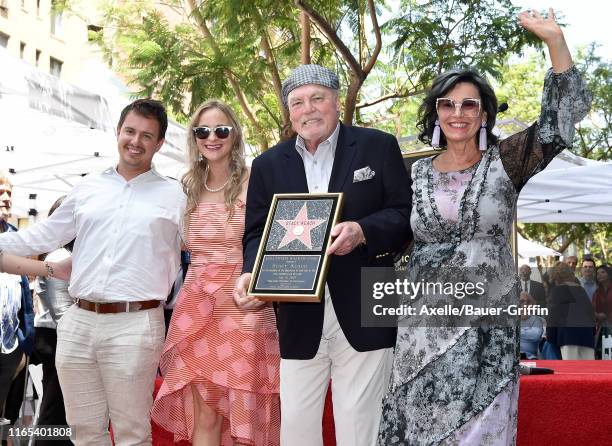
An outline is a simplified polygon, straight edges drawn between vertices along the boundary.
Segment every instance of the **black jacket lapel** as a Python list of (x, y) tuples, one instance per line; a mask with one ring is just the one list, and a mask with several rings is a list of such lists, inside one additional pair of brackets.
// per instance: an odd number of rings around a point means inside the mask
[(328, 192), (338, 192), (342, 191), (351, 169), (352, 161), (355, 154), (355, 147), (356, 141), (351, 131), (350, 127), (347, 127), (340, 123), (340, 128), (339, 133), (330, 180), (328, 187)]
[(287, 193), (297, 193), (308, 192), (308, 186), (303, 161), (301, 157), (298, 153), (295, 147), (295, 141), (290, 141), (285, 146), (283, 155), (285, 160), (286, 174), (284, 180), (287, 185)]

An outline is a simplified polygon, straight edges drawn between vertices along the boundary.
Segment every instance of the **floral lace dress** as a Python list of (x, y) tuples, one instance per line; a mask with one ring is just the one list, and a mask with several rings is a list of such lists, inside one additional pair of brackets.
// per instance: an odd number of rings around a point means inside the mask
[[(432, 158), (419, 160), (412, 167), (413, 207), (410, 221), (416, 242), (407, 269), (433, 278), (440, 267), (468, 268), (491, 285), (487, 301), (491, 305), (502, 302), (518, 302), (518, 278), (509, 243), (515, 207), (520, 190), (531, 177), (543, 169), (562, 150), (571, 146), (575, 124), (585, 116), (590, 106), (590, 96), (577, 69), (573, 67), (557, 75), (550, 70), (545, 77), (540, 120), (529, 128), (489, 147), (478, 163), (464, 171), (444, 175), (435, 171)], [(431, 327), (399, 326), (391, 380), (385, 397), (378, 441), (378, 445), (506, 445), (515, 444), (518, 396), (519, 319), (508, 324), (472, 327)]]

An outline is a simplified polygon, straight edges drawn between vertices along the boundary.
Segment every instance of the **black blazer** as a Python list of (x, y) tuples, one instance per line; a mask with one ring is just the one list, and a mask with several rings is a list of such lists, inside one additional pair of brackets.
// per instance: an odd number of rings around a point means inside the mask
[[(541, 282), (532, 280), (530, 278), (529, 283), (529, 292), (530, 296), (534, 299), (536, 304), (546, 307), (547, 304), (546, 299), (546, 295), (543, 284)], [(521, 278), (520, 283), (521, 292), (523, 290), (524, 282)]]
[[(393, 266), (393, 254), (403, 250), (412, 238), (409, 221), (411, 205), (411, 180), (404, 166), (397, 140), (391, 135), (377, 130), (345, 126), (341, 123), (328, 192), (344, 192), (344, 203), (341, 221), (357, 221), (362, 227), (367, 244), (344, 256), (331, 256), (327, 282), (338, 321), (349, 343), (356, 351), (368, 351), (395, 346), (396, 328), (365, 328), (361, 326), (360, 303), (360, 273), (363, 266)], [(309, 192), (303, 162), (295, 147), (295, 138), (279, 144), (260, 155), (253, 161), (248, 190), (244, 240), (244, 273), (252, 271), (268, 212), (275, 193), (301, 193)], [(281, 357), (287, 359), (312, 359), (316, 354), (322, 333), (324, 309), (324, 300), (320, 303), (279, 303), (277, 314), (277, 325), (279, 333)], [(353, 183), (354, 171), (369, 166), (375, 173), (372, 179)]]
[(547, 340), (559, 347), (566, 345), (576, 345), (594, 348), (595, 325), (594, 310), (586, 292), (581, 286), (573, 286), (562, 284), (554, 287), (551, 293), (549, 311), (546, 330), (547, 336)]
[(546, 307), (546, 294), (542, 283), (538, 281), (530, 280), (530, 294), (534, 299), (536, 303), (543, 307)]

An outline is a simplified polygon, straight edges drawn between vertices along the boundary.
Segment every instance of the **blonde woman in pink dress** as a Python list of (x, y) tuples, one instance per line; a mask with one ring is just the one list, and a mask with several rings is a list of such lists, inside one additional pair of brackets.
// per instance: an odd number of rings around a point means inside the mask
[(191, 265), (174, 311), (160, 364), (164, 380), (152, 409), (152, 420), (174, 435), (174, 441), (187, 440), (197, 445), (278, 445), (280, 424), (279, 389), (279, 349), (273, 309), (269, 305), (257, 310), (241, 310), (236, 307), (232, 298), (232, 290), (242, 267), (242, 238), (244, 230), (245, 204), (249, 172), (245, 164), (242, 131), (233, 111), (224, 103), (212, 100), (201, 105), (194, 114), (189, 125), (188, 149), (189, 169), (182, 181), (188, 200), (185, 222), (186, 243), (191, 255)]

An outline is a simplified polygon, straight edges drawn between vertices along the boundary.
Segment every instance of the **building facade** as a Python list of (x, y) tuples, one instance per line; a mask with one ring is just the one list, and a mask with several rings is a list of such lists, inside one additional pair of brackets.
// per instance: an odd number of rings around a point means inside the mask
[(100, 29), (89, 16), (95, 16), (95, 8), (87, 7), (91, 11), (76, 15), (62, 10), (54, 0), (0, 0), (0, 47), (6, 48), (9, 53), (38, 68), (42, 71), (58, 77), (67, 82), (76, 83), (79, 77), (83, 62), (93, 58), (101, 60), (100, 52), (89, 40), (89, 33)]

